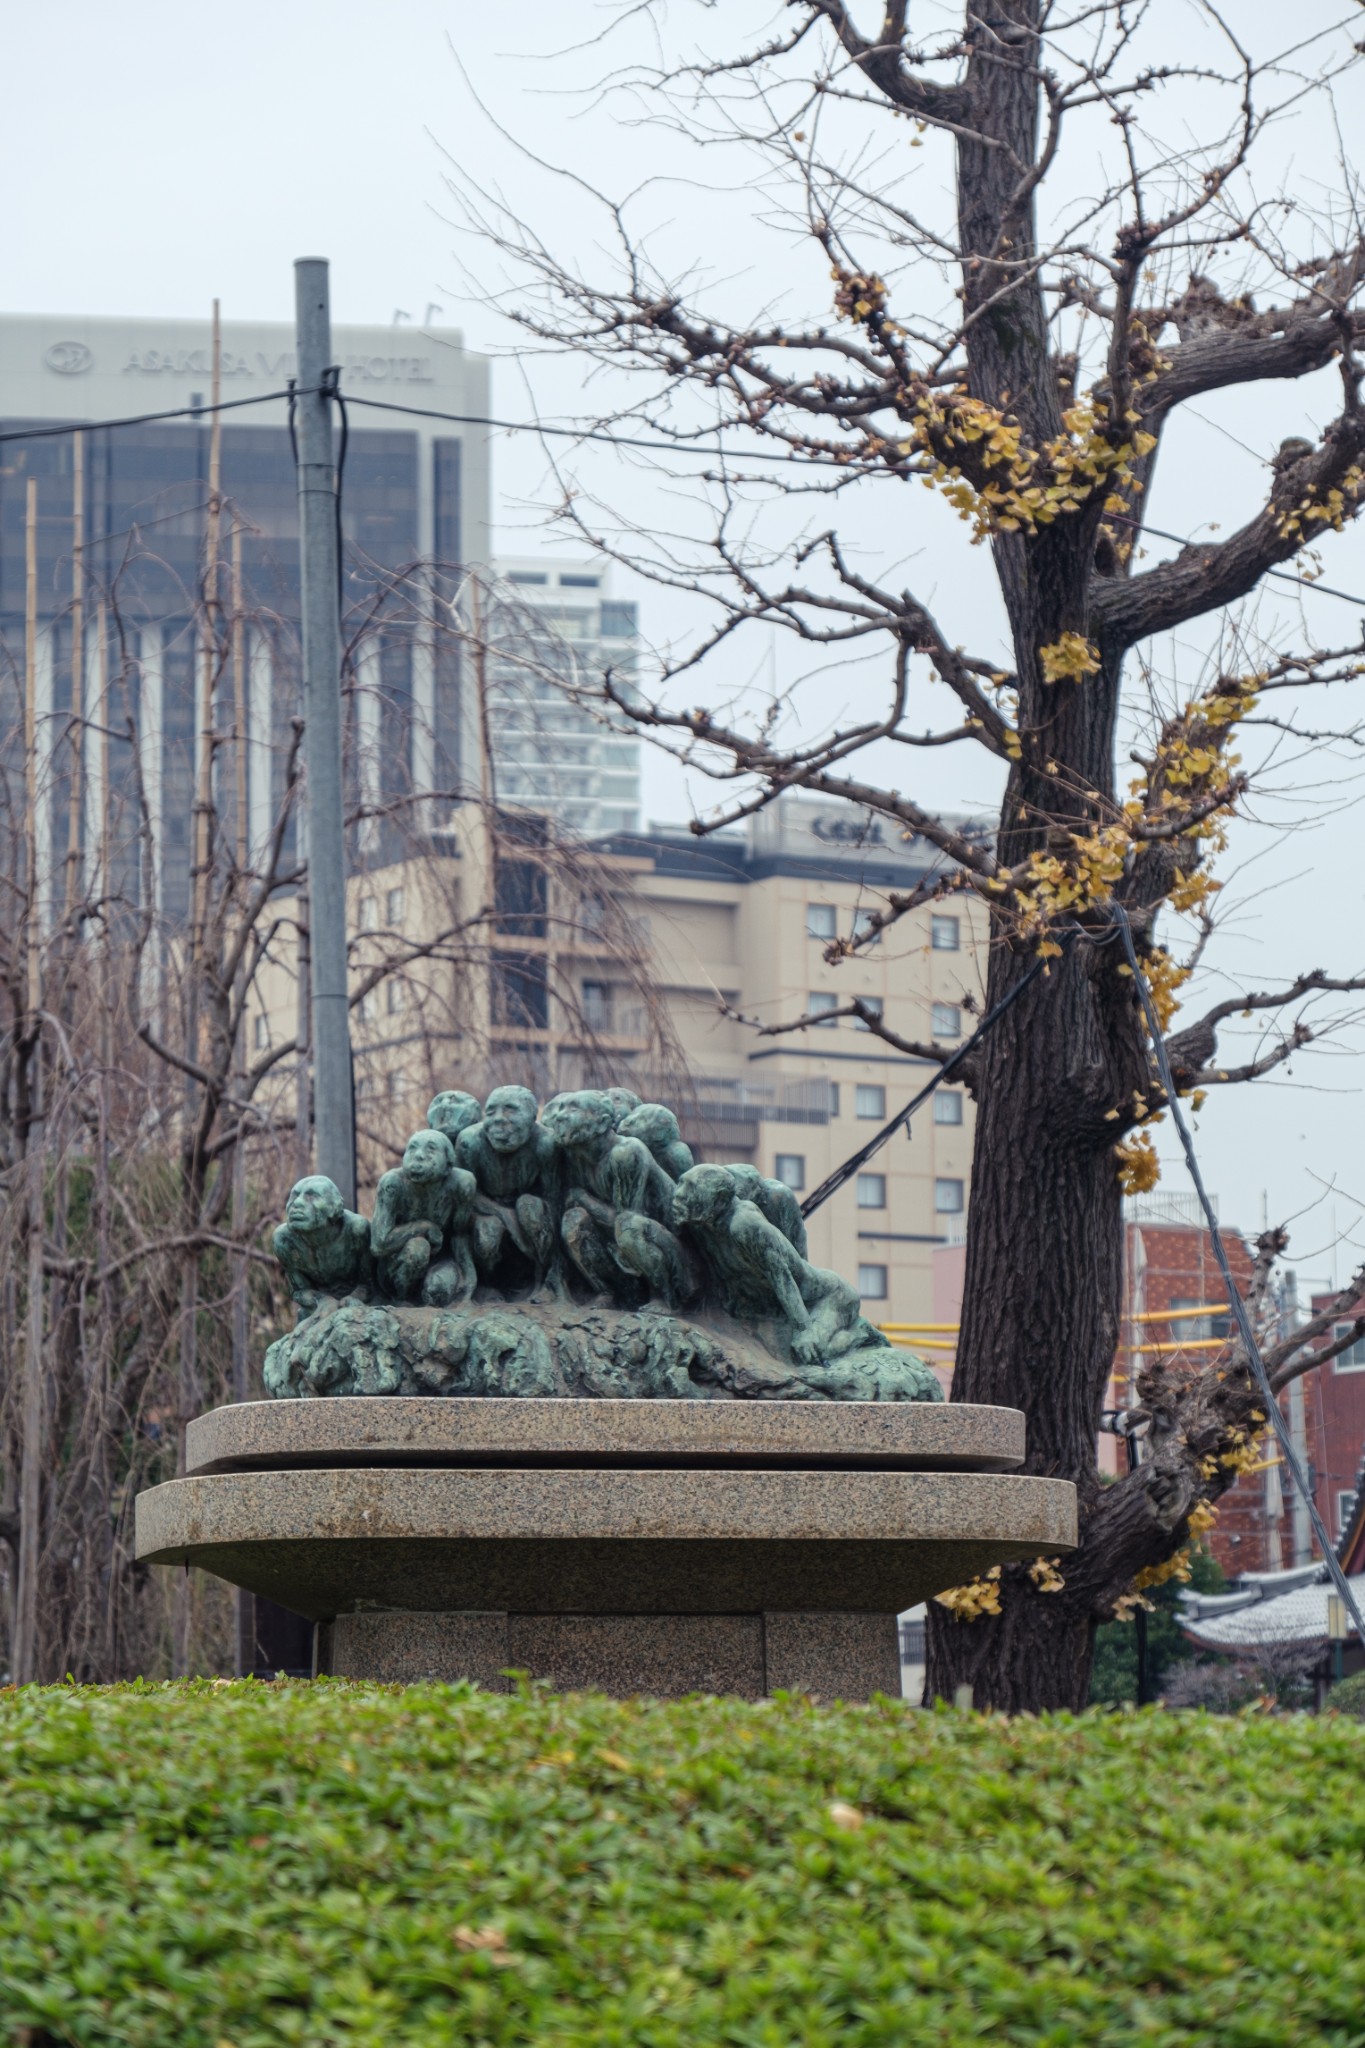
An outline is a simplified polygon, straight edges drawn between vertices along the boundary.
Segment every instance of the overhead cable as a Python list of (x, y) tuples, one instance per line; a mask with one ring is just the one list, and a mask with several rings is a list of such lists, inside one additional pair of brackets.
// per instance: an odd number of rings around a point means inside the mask
[[(407, 405), (397, 401), (362, 397), (352, 392), (349, 404), (448, 423), (656, 453), (792, 465), (810, 469), (826, 464), (843, 468), (828, 456), (731, 447), (629, 436), (537, 421), (516, 421)], [(83, 421), (0, 432), (0, 444), (107, 430), (180, 419), (198, 419), (218, 412), (290, 399), (291, 388), (231, 400), (110, 419)], [(1267, 568), (1260, 575), (1365, 608), (1365, 597), (1283, 569)], [(1202, 543), (1117, 514), (1109, 514), (1138, 531), (1188, 548)], [(339, 381), (328, 393), (340, 401)]]
[[(1322, 583), (1314, 578), (1296, 575), (1287, 570), (1268, 568), (1259, 573), (1265, 577), (1282, 581), (1354, 604), (1365, 606), (1365, 598)], [(1217, 544), (1200, 542), (1155, 527), (1144, 521), (1140, 522), (1124, 514), (1105, 514), (1107, 520), (1115, 520), (1132, 528), (1135, 533), (1164, 539), (1186, 548)]]
[[(973, 1035), (940, 1066), (928, 1083), (886, 1124), (821, 1183), (801, 1205), (802, 1215), (807, 1217), (820, 1207), (890, 1140), (897, 1130), (908, 1124), (913, 1115), (944, 1081), (960, 1068), (998, 1020), (1049, 965), (1048, 957), (1039, 955), (1020, 979), (984, 1016)], [(1059, 941), (1064, 949), (1075, 935), (1075, 929), (1059, 934)]]
[(109, 419), (77, 421), (55, 425), (0, 431), (0, 443), (61, 437), (79, 432), (94, 432), (178, 419), (197, 419), (230, 410), (284, 400), (290, 396), (288, 388), (230, 400)]

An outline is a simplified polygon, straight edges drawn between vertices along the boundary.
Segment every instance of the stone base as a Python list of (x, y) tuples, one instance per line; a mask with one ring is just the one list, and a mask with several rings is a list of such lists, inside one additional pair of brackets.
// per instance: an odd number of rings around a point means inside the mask
[(901, 1692), (896, 1616), (848, 1613), (677, 1614), (576, 1614), (438, 1613), (405, 1612), (345, 1614), (316, 1626), (317, 1673), (396, 1683), (468, 1679), (491, 1691), (507, 1691), (513, 1670), (560, 1691), (595, 1690), (618, 1696), (674, 1697), (696, 1692), (758, 1698), (783, 1690), (852, 1702)]
[(446, 1396), (286, 1401), (221, 1411), (189, 1427), (187, 1475), (143, 1492), (136, 1504), (136, 1555), (144, 1563), (205, 1569), (316, 1623), (318, 1671), (393, 1682), (467, 1678), (503, 1690), (514, 1670), (554, 1688), (673, 1695), (697, 1691), (759, 1697), (781, 1689), (850, 1700), (900, 1692), (895, 1614), (1008, 1560), (1057, 1559), (1076, 1546), (1076, 1494), (1070, 1483), (1004, 1470), (1023, 1455), (1021, 1418), (1009, 1411), (888, 1403), (499, 1398)]

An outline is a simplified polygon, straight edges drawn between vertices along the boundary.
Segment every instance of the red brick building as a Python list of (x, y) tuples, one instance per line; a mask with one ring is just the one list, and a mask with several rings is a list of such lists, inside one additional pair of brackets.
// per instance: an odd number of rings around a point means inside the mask
[[(1356, 1339), (1349, 1348), (1303, 1377), (1307, 1450), (1318, 1510), (1334, 1544), (1339, 1546), (1350, 1530), (1357, 1501), (1362, 1453), (1365, 1449), (1365, 1340)], [(1343, 1337), (1359, 1314), (1365, 1313), (1364, 1301), (1333, 1326)], [(1331, 1295), (1313, 1295), (1310, 1309), (1314, 1315), (1329, 1305)]]
[[(1133, 1403), (1133, 1381), (1144, 1360), (1161, 1356), (1194, 1372), (1217, 1360), (1230, 1339), (1231, 1315), (1210, 1235), (1189, 1196), (1158, 1194), (1135, 1201), (1126, 1228), (1122, 1337), (1105, 1405), (1118, 1412)], [(1363, 1338), (1338, 1358), (1290, 1383), (1280, 1403), (1294, 1441), (1313, 1477), (1317, 1504), (1332, 1542), (1339, 1545), (1351, 1523), (1365, 1448), (1365, 1342)], [(1209, 1544), (1227, 1576), (1292, 1570), (1309, 1564), (1316, 1554), (1307, 1509), (1296, 1494), (1273, 1439), (1251, 1469), (1223, 1496)], [(951, 1348), (961, 1308), (965, 1248), (960, 1243), (937, 1247), (933, 1255), (933, 1319), (930, 1354), (945, 1383), (951, 1375)], [(1243, 1291), (1250, 1286), (1254, 1259), (1243, 1236), (1229, 1227), (1223, 1239), (1235, 1280)], [(1107, 1431), (1098, 1440), (1100, 1470), (1116, 1474), (1127, 1462), (1122, 1441)], [(1365, 1569), (1365, 1505), (1361, 1504), (1359, 1545)], [(1326, 1306), (1330, 1296), (1313, 1296), (1312, 1313)]]
[[(1133, 1403), (1132, 1384), (1143, 1363), (1159, 1356), (1195, 1374), (1220, 1357), (1231, 1336), (1231, 1313), (1209, 1230), (1196, 1220), (1189, 1198), (1157, 1196), (1142, 1204), (1138, 1217), (1125, 1225), (1124, 1321), (1108, 1405), (1119, 1411)], [(1268, 1494), (1264, 1474), (1252, 1474), (1225, 1498), (1211, 1540), (1213, 1553), (1225, 1571), (1276, 1568), (1261, 1560), (1275, 1549), (1273, 1534), (1279, 1525), (1278, 1472)], [(1243, 1292), (1250, 1286), (1254, 1263), (1242, 1235), (1231, 1229), (1224, 1232), (1224, 1246), (1236, 1281)], [(1124, 1453), (1116, 1437), (1109, 1436), (1100, 1440), (1100, 1468), (1115, 1471)]]

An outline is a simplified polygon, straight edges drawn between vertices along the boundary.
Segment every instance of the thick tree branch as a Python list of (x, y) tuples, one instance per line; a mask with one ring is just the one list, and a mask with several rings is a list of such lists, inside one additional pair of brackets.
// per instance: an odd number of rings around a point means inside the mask
[(1351, 994), (1365, 992), (1365, 976), (1333, 977), (1320, 970), (1311, 970), (1282, 990), (1250, 993), (1218, 1002), (1199, 1019), (1166, 1039), (1166, 1050), (1177, 1085), (1183, 1090), (1253, 1077), (1255, 1073), (1268, 1071), (1313, 1037), (1312, 1029), (1298, 1021), (1283, 1047), (1239, 1072), (1220, 1070), (1217, 1061), (1218, 1028), (1226, 1020), (1253, 1012), (1280, 1009), (1307, 996), (1322, 993)]
[(894, 1049), (915, 1060), (941, 1066), (954, 1056), (958, 1049), (935, 1042), (906, 1039), (889, 1028), (877, 1011), (863, 1000), (856, 997), (827, 1011), (812, 1013), (774, 1023), (752, 1016), (724, 1003), (719, 1004), (721, 1014), (764, 1037), (781, 1037), (800, 1031), (832, 1026), (841, 1018), (850, 1018)]
[(1130, 579), (1096, 577), (1091, 586), (1091, 631), (1113, 653), (1231, 603), (1253, 591), (1269, 567), (1290, 559), (1322, 534), (1356, 518), (1365, 500), (1361, 466), (1365, 453), (1365, 417), (1351, 403), (1328, 430), (1319, 448), (1280, 465), (1270, 500), (1255, 517), (1221, 544), (1190, 544), (1172, 561)]
[(891, 105), (926, 121), (955, 130), (970, 120), (970, 98), (960, 85), (940, 85), (912, 71), (904, 45), (908, 0), (887, 0), (879, 36), (873, 42), (859, 33), (843, 0), (788, 0), (788, 4), (799, 4), (810, 17), (828, 22), (847, 57)]

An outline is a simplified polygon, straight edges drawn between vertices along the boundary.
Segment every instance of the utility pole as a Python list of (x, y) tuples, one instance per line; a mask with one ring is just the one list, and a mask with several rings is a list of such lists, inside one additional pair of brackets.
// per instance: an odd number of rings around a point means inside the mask
[(27, 1181), (27, 1299), (22, 1390), (18, 1568), (13, 1610), (12, 1682), (29, 1684), (38, 1677), (38, 1561), (41, 1548), (41, 1478), (43, 1459), (43, 1344), (45, 1324), (43, 1249), (45, 1206), (40, 937), (38, 899), (40, 850), (37, 832), (37, 479), (29, 476), (26, 495), (25, 550), (25, 893), (21, 908), (26, 969), (23, 1044), (25, 1055), (24, 1163)]
[(334, 1180), (348, 1206), (355, 1205), (355, 1141), (348, 997), (342, 749), (339, 526), (332, 439), (331, 396), (336, 384), (331, 351), (328, 265), (325, 259), (306, 258), (296, 261), (297, 430), (305, 732), (307, 851), (309, 889), (312, 1032), (314, 1055), (314, 1155), (316, 1170)]

